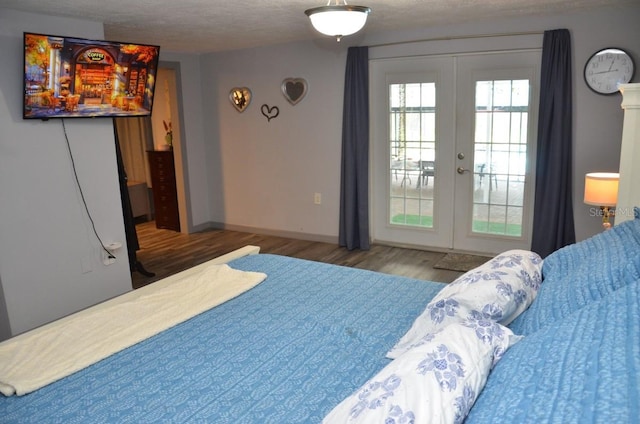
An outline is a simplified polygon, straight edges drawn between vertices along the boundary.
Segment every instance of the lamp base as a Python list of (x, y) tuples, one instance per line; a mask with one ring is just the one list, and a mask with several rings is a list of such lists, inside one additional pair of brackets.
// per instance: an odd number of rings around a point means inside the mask
[(614, 216), (614, 212), (607, 206), (601, 206), (602, 214), (603, 217), (602, 220), (603, 229), (608, 230), (612, 227), (612, 225), (610, 221), (610, 216)]

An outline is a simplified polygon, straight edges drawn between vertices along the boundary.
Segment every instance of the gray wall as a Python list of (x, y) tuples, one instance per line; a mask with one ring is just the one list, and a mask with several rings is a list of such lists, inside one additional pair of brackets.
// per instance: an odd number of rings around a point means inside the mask
[[(312, 238), (336, 238), (338, 226), (342, 104), (346, 48), (330, 40), (326, 46), (319, 46), (309, 43), (298, 43), (202, 56), (203, 111), (207, 114), (205, 129), (207, 147), (209, 188), (211, 195), (211, 220), (216, 223), (224, 223), (227, 228), (246, 228)], [(282, 80), (289, 77), (304, 78), (308, 83), (308, 94), (294, 106), (287, 101), (281, 91)], [(252, 100), (248, 108), (240, 114), (229, 101), (229, 92), (234, 87), (248, 87), (252, 92)], [(261, 112), (262, 105), (279, 108), (279, 115), (269, 121)], [(322, 201), (320, 205), (313, 204), (315, 192), (321, 193)]]
[[(499, 50), (541, 46), (543, 30), (567, 27), (572, 33), (574, 68), (574, 203), (577, 238), (581, 240), (601, 231), (601, 222), (590, 214), (590, 207), (582, 203), (585, 173), (595, 171), (618, 171), (622, 125), (621, 95), (602, 96), (589, 91), (582, 78), (584, 63), (593, 52), (604, 47), (615, 46), (627, 49), (640, 63), (640, 26), (636, 23), (640, 15), (640, 4), (626, 7), (609, 7), (578, 13), (521, 19), (508, 19), (405, 31), (347, 37), (339, 44), (331, 39), (203, 55), (201, 69), (207, 152), (211, 221), (233, 227), (295, 233), (306, 238), (336, 240), (338, 231), (340, 138), (344, 68), (348, 43), (373, 46), (369, 52), (372, 57), (437, 54), (458, 51)], [(280, 92), (280, 82), (287, 77), (303, 77), (310, 83), (308, 96), (295, 106), (288, 105)], [(230, 88), (244, 85), (253, 91), (253, 103), (241, 114), (231, 107), (227, 96)], [(448, 40), (442, 38), (520, 32), (536, 32), (533, 36)], [(261, 104), (278, 105), (281, 115), (269, 122), (260, 113)], [(313, 204), (313, 192), (322, 192), (322, 205)], [(405, 42), (425, 39), (438, 40), (412, 44)], [(635, 81), (640, 81), (640, 72), (636, 72)]]
[[(0, 267), (5, 310), (0, 312), (0, 319), (8, 317), (9, 327), (14, 335), (130, 290), (131, 284), (126, 248), (121, 249), (115, 264), (104, 266), (101, 261), (101, 249), (85, 212), (74, 178), (61, 120), (25, 121), (21, 115), (22, 93), (22, 65), (23, 31), (27, 31), (92, 38), (103, 38), (102, 23), (29, 14), (2, 9), (0, 15), (0, 113)], [(116, 241), (125, 244), (125, 238), (116, 165), (112, 120), (68, 119), (65, 123), (80, 182), (98, 233), (106, 245)]]

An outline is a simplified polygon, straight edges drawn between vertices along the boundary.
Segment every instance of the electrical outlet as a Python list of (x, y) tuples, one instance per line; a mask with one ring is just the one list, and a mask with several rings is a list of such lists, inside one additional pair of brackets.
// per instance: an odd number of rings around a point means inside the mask
[(317, 191), (314, 195), (314, 204), (319, 205), (321, 204), (321, 193), (317, 193)]
[(113, 242), (103, 247), (105, 248), (102, 251), (102, 260), (104, 265), (110, 265), (116, 262), (116, 251), (119, 251), (122, 246), (122, 242)]
[(114, 256), (113, 254), (103, 250), (102, 252), (102, 256), (103, 264), (106, 265), (110, 265), (116, 262), (115, 254)]

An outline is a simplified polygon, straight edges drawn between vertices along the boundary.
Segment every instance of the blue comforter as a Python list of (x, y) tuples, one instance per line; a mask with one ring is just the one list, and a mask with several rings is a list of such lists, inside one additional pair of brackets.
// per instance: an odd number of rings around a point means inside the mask
[(514, 423), (556, 423), (569, 424), (600, 423), (607, 424), (640, 423), (640, 280), (615, 291), (612, 295), (592, 303), (554, 325), (549, 325), (525, 338), (510, 349), (494, 369), (486, 385), (467, 418), (467, 423), (509, 424)]
[(256, 255), (239, 259), (230, 264), (233, 268), (265, 272), (269, 276), (262, 284), (232, 300), (64, 379), (23, 397), (0, 398), (0, 422), (13, 424), (36, 423), (188, 423), (319, 423), (328, 412), (389, 362), (384, 355), (409, 327), (424, 306), (441, 288), (440, 284), (271, 255)]
[[(273, 255), (256, 255), (236, 260), (230, 264), (237, 269), (265, 272), (269, 277), (260, 285), (236, 298), (62, 380), (23, 397), (0, 398), (0, 423), (246, 423), (319, 423), (327, 413), (390, 362), (385, 356), (443, 285), (439, 284)], [(511, 324), (512, 331), (526, 336), (507, 351), (491, 373), (465, 423), (601, 423), (640, 423), (640, 218), (622, 224), (602, 234), (560, 250), (544, 260), (544, 279), (533, 305)]]
[(509, 350), (495, 367), (467, 419), (467, 423), (553, 423), (572, 424), (595, 423), (640, 423), (640, 218), (625, 222), (593, 237), (558, 250), (545, 259), (543, 268), (544, 280), (537, 297), (529, 309), (509, 325), (513, 331), (527, 336)]

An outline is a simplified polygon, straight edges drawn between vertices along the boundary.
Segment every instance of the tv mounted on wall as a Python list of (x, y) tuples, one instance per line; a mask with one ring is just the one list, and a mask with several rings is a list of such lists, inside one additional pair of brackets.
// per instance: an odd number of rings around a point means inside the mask
[(23, 119), (36, 119), (91, 117), (132, 117), (149, 116), (152, 110), (159, 51), (159, 46), (85, 39), (24, 32), (24, 86)]

